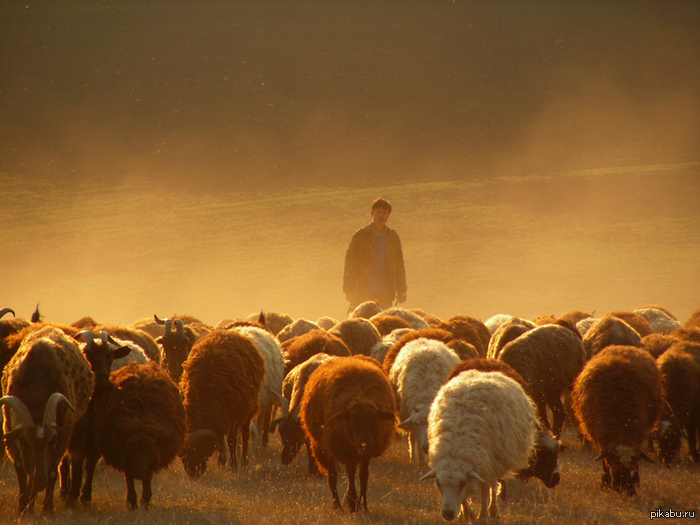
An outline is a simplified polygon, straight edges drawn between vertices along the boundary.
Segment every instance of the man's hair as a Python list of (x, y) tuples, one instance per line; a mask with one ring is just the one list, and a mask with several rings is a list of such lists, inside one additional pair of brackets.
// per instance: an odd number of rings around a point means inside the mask
[(391, 213), (392, 209), (392, 207), (391, 203), (387, 200), (381, 197), (379, 197), (373, 201), (371, 206), (371, 210), (373, 211), (378, 208), (387, 210), (387, 211)]

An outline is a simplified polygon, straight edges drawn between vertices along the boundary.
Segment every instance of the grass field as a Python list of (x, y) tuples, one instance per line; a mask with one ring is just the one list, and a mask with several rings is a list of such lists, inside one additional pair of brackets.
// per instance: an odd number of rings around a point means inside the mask
[[(125, 504), (126, 492), (123, 477), (108, 467), (99, 466), (95, 478), (92, 508), (67, 510), (58, 502), (54, 518), (47, 522), (58, 525), (81, 524), (151, 524), (172, 523), (195, 524), (256, 524), (260, 523), (309, 524), (410, 524), (423, 525), (440, 523), (439, 496), (433, 482), (418, 480), (424, 472), (409, 463), (405, 438), (395, 441), (384, 456), (371, 462), (368, 496), (368, 512), (350, 515), (346, 509), (334, 512), (325, 478), (307, 475), (305, 451), (300, 452), (299, 460), (286, 467), (279, 462), (280, 443), (278, 437), (274, 436), (267, 451), (255, 460), (247, 471), (238, 473), (219, 469), (214, 456), (204, 478), (198, 481), (189, 481), (179, 460), (155, 477), (152, 505), (148, 511), (128, 511)], [(561, 484), (551, 491), (535, 479), (524, 485), (516, 480), (506, 480), (510, 499), (500, 505), (501, 517), (499, 523), (568, 525), (591, 524), (641, 524), (649, 521), (651, 511), (659, 508), (691, 511), (700, 512), (700, 472), (689, 461), (686, 449), (670, 469), (646, 463), (640, 467), (641, 487), (636, 497), (629, 498), (600, 489), (601, 466), (592, 460), (596, 454), (577, 443), (573, 430), (567, 430), (563, 440), (570, 447), (560, 454)], [(14, 471), (9, 460), (0, 469), (0, 523), (15, 521), (17, 489)], [(23, 523), (44, 523), (43, 517), (22, 518)], [(695, 520), (667, 520), (659, 523), (691, 523)], [(346, 483), (340, 476), (339, 491), (344, 492)]]

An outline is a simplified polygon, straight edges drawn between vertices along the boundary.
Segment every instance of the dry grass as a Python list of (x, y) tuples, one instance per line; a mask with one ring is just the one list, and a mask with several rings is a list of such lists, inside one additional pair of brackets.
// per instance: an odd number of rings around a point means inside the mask
[[(91, 509), (66, 510), (59, 502), (51, 524), (157, 524), (161, 523), (226, 524), (288, 523), (293, 524), (432, 524), (441, 522), (438, 493), (433, 483), (419, 481), (421, 471), (408, 463), (407, 447), (403, 439), (394, 442), (385, 456), (370, 463), (369, 512), (350, 515), (347, 510), (333, 511), (325, 478), (308, 476), (303, 451), (300, 460), (285, 468), (279, 461), (280, 441), (274, 436), (268, 451), (245, 472), (237, 474), (217, 467), (213, 458), (206, 476), (202, 480), (192, 481), (187, 478), (179, 461), (155, 477), (152, 507), (147, 511), (126, 511), (124, 481), (120, 475), (108, 467), (99, 467), (94, 486), (94, 500)], [(641, 466), (642, 485), (636, 497), (630, 498), (599, 489), (600, 465), (593, 461), (594, 453), (575, 442), (573, 431), (565, 432), (565, 440), (571, 447), (560, 454), (561, 484), (553, 490), (548, 490), (536, 479), (525, 485), (516, 480), (508, 480), (509, 501), (501, 504), (501, 524), (547, 524), (558, 525), (647, 523), (651, 510), (661, 507), (677, 510), (700, 510), (700, 474), (697, 467), (689, 463), (686, 450), (670, 469), (646, 463)], [(13, 468), (8, 460), (0, 470), (0, 523), (15, 521), (17, 487)], [(38, 516), (22, 518), (21, 523), (42, 523), (46, 520)]]

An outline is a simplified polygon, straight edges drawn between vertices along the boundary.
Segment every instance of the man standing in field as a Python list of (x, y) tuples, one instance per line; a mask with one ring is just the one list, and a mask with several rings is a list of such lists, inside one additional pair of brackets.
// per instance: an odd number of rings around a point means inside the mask
[(392, 210), (390, 202), (382, 198), (377, 198), (371, 204), (372, 223), (358, 230), (353, 236), (346, 252), (343, 283), (343, 290), (350, 304), (349, 312), (361, 303), (372, 299), (383, 309), (390, 307), (396, 298), (399, 304), (405, 302), (407, 289), (402, 249), (398, 234), (386, 225)]

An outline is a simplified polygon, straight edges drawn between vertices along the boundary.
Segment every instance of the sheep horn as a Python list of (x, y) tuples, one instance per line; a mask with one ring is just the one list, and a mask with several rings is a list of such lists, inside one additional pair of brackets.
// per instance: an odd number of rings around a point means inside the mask
[(177, 318), (174, 322), (176, 326), (177, 332), (180, 335), (185, 335), (184, 324), (182, 320), (178, 319)]
[(18, 398), (14, 396), (5, 396), (0, 399), (0, 406), (7, 405), (13, 409), (17, 417), (17, 421), (12, 426), (12, 430), (25, 427), (33, 427), (35, 426), (30, 413), (25, 404)]
[(16, 317), (16, 315), (13, 309), (9, 308), (5, 308), (1, 310), (0, 311), (0, 318), (1, 318), (8, 313), (12, 313), (13, 317)]
[(640, 458), (648, 462), (653, 463), (654, 463), (654, 460), (653, 460), (647, 456), (644, 452), (640, 450), (637, 454), (639, 457)]
[(167, 318), (163, 320), (158, 317), (157, 314), (154, 314), (155, 321), (160, 325), (164, 325), (165, 327), (165, 333), (168, 334), (171, 332), (172, 324), (172, 319), (168, 318)]
[(283, 412), (283, 416), (289, 416), (290, 410), (290, 401), (279, 393), (276, 393), (279, 398), (280, 402)]
[(100, 336), (102, 343), (102, 344), (106, 346), (108, 344), (110, 337), (110, 336), (107, 332), (103, 331), (101, 331)]
[(81, 335), (88, 345), (94, 344), (94, 335), (92, 331), (88, 330), (82, 330), (73, 337), (76, 339)]
[(471, 470), (468, 475), (473, 478), (482, 483), (485, 483), (482, 477), (477, 473), (473, 470)]
[(434, 478), (436, 477), (436, 473), (435, 469), (433, 469), (427, 473), (420, 478), (420, 481), (423, 481)]
[(398, 424), (398, 428), (404, 429), (416, 422), (417, 418), (418, 412), (414, 409), (410, 416), (409, 416), (403, 421)]
[(58, 392), (54, 392), (49, 398), (45, 408), (42, 426), (56, 425), (57, 409), (58, 405), (61, 401), (65, 401), (66, 405), (75, 413), (75, 409), (64, 395)]

